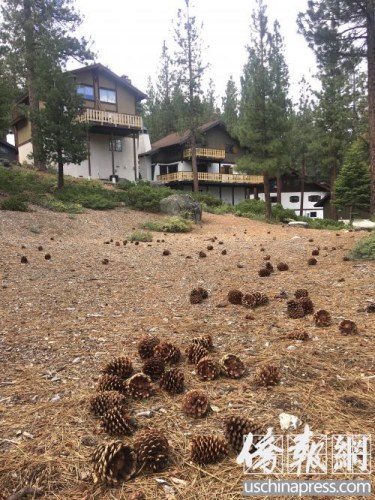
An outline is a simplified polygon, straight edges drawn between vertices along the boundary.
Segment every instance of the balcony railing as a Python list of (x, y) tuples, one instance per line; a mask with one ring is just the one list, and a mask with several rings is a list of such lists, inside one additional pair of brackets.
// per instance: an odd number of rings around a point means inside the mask
[[(216, 159), (220, 160), (225, 159), (225, 149), (200, 148), (196, 148), (196, 154), (198, 158), (207, 158)], [(183, 159), (187, 159), (192, 157), (192, 148), (188, 148), (183, 150)]]
[[(202, 181), (219, 183), (248, 184), (263, 184), (263, 176), (236, 174), (209, 173), (203, 172), (198, 172), (198, 181)], [(157, 180), (164, 183), (187, 181), (193, 181), (193, 173), (189, 171), (182, 171), (163, 175), (158, 175)]]
[(107, 125), (123, 127), (127, 128), (140, 129), (142, 126), (142, 119), (140, 116), (99, 110), (87, 108), (81, 116), (80, 115), (79, 121), (103, 125)]

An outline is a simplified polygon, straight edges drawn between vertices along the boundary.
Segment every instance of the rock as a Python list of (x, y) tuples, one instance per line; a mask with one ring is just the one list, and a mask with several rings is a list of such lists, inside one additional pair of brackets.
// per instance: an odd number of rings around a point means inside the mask
[(292, 221), (288, 223), (288, 226), (293, 227), (307, 228), (309, 224), (303, 221)]
[(172, 195), (168, 197), (161, 200), (160, 205), (161, 212), (173, 215), (181, 216), (185, 218), (189, 218), (196, 223), (201, 222), (202, 213), (202, 209), (201, 204), (196, 201), (188, 194), (179, 194), (177, 195)]
[(375, 222), (373, 222), (367, 219), (362, 219), (364, 220), (354, 220), (352, 224), (352, 225), (355, 230), (368, 229), (374, 229), (375, 227)]

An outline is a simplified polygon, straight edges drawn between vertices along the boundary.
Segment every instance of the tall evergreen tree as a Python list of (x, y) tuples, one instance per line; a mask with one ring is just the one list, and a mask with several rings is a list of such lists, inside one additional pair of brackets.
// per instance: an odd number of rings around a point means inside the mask
[(238, 91), (235, 83), (231, 74), (227, 84), (225, 94), (222, 100), (223, 109), (223, 113), (222, 117), (230, 134), (235, 134), (235, 129), (237, 125), (238, 113), (238, 108), (239, 104), (238, 99)]
[(12, 101), (15, 97), (15, 89), (12, 83), (11, 78), (7, 70), (3, 60), (0, 57), (0, 138), (6, 139), (6, 136), (9, 131), (11, 119), (11, 105)]
[(74, 33), (81, 23), (80, 16), (75, 12), (73, 0), (4, 0), (1, 8), (2, 20), (0, 28), (0, 38), (8, 67), (14, 76), (15, 83), (21, 88), (26, 89), (28, 93), (31, 124), (31, 130), (35, 164), (40, 168), (44, 168), (41, 139), (36, 118), (39, 111), (40, 95), (38, 80), (45, 68), (47, 59), (53, 66), (53, 71), (59, 67), (64, 67), (67, 61), (72, 58), (82, 61), (91, 56), (87, 48), (87, 42), (83, 39), (75, 38)]
[(361, 58), (365, 59), (367, 63), (368, 102), (369, 114), (369, 135), (371, 166), (371, 213), (375, 215), (375, 0), (309, 0), (307, 11), (299, 14), (298, 21), (299, 27), (318, 57), (319, 61), (324, 61), (333, 51), (341, 62)]
[(199, 191), (197, 160), (196, 153), (197, 141), (199, 133), (201, 100), (202, 90), (202, 79), (205, 68), (202, 61), (201, 37), (200, 33), (202, 26), (198, 26), (195, 16), (192, 16), (190, 12), (190, 0), (185, 0), (185, 10), (179, 9), (178, 14), (177, 25), (175, 31), (175, 40), (177, 44), (176, 60), (178, 79), (178, 84), (183, 94), (188, 107), (188, 116), (186, 122), (187, 127), (190, 132), (190, 140), (192, 155), (193, 189)]
[(201, 107), (202, 107), (201, 116), (201, 123), (209, 122), (215, 120), (219, 118), (221, 114), (216, 102), (217, 101), (216, 94), (215, 85), (211, 77), (208, 84), (208, 88), (206, 92), (203, 96)]

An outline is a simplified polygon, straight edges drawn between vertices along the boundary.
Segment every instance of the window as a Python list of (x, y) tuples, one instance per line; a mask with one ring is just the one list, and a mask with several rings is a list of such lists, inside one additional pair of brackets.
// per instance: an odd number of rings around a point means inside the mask
[(102, 88), (99, 88), (99, 97), (101, 102), (104, 102), (112, 104), (116, 104), (116, 91), (114, 90)]
[(122, 140), (120, 139), (109, 139), (109, 150), (112, 151), (121, 152), (122, 150)]
[(317, 216), (317, 212), (310, 212), (309, 216), (312, 218), (316, 218)]
[(290, 196), (289, 201), (292, 203), (298, 203), (300, 199), (300, 197), (298, 196)]
[(320, 195), (312, 195), (308, 196), (308, 201), (312, 202), (316, 202), (320, 201), (321, 197)]
[(81, 95), (84, 99), (89, 100), (94, 100), (94, 87), (89, 85), (86, 85), (81, 84), (77, 85), (77, 94)]
[(272, 196), (270, 197), (271, 203), (277, 203), (277, 196)]

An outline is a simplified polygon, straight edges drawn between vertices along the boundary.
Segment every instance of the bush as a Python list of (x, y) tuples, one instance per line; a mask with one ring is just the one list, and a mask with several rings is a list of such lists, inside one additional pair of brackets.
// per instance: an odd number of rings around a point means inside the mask
[(27, 202), (24, 197), (20, 196), (12, 196), (10, 197), (5, 199), (0, 202), (0, 209), (3, 210), (16, 211), (27, 212), (28, 210), (28, 206)]
[(153, 186), (146, 182), (142, 181), (128, 188), (124, 193), (124, 202), (131, 208), (142, 211), (155, 212), (160, 212), (160, 201), (165, 198), (175, 193), (174, 191), (167, 187)]
[(60, 200), (57, 200), (52, 197), (48, 196), (41, 200), (39, 204), (45, 208), (55, 212), (63, 212), (73, 214), (83, 213), (83, 209), (82, 205), (78, 203), (69, 202), (65, 202)]
[(119, 189), (125, 191), (134, 186), (135, 184), (135, 183), (126, 179), (119, 181), (116, 186), (118, 190)]
[(114, 209), (118, 204), (118, 197), (114, 191), (110, 189), (106, 189), (100, 181), (79, 180), (81, 181), (66, 181), (64, 187), (60, 190), (54, 193), (55, 198), (64, 202), (69, 202), (79, 204), (86, 208), (97, 209), (97, 210)]
[(235, 211), (235, 207), (226, 203), (222, 203), (222, 204), (223, 205), (211, 207), (213, 206), (208, 206), (203, 203), (202, 206), (202, 210), (206, 212), (211, 213), (218, 215), (221, 215), (229, 213), (234, 213)]
[(134, 231), (134, 232), (130, 234), (127, 238), (130, 241), (151, 242), (153, 238), (151, 233), (147, 231)]
[(198, 192), (196, 193), (192, 193), (192, 196), (195, 200), (208, 207), (218, 207), (222, 205), (223, 203), (220, 199), (210, 193), (206, 192), (206, 193), (202, 192)]
[(149, 230), (162, 232), (177, 233), (183, 233), (191, 231), (192, 227), (192, 223), (185, 219), (175, 216), (177, 217), (170, 217), (161, 221), (148, 221), (144, 223), (142, 227)]
[(373, 230), (370, 236), (364, 238), (357, 242), (352, 251), (348, 255), (349, 259), (356, 260), (375, 260), (375, 233)]
[(299, 219), (294, 210), (290, 209), (286, 209), (280, 204), (275, 204), (273, 205), (272, 206), (272, 219), (278, 222), (282, 222), (286, 221), (290, 219), (295, 220)]
[(304, 217), (298, 217), (298, 220), (300, 220), (308, 223), (309, 227), (309, 228), (316, 229), (322, 229), (333, 230), (342, 229), (346, 227), (346, 225), (342, 222), (330, 219), (323, 219)]
[(265, 202), (261, 200), (252, 199), (248, 200), (244, 200), (235, 206), (235, 214), (241, 216), (248, 217), (252, 218), (251, 215), (262, 216), (264, 219), (265, 211)]

